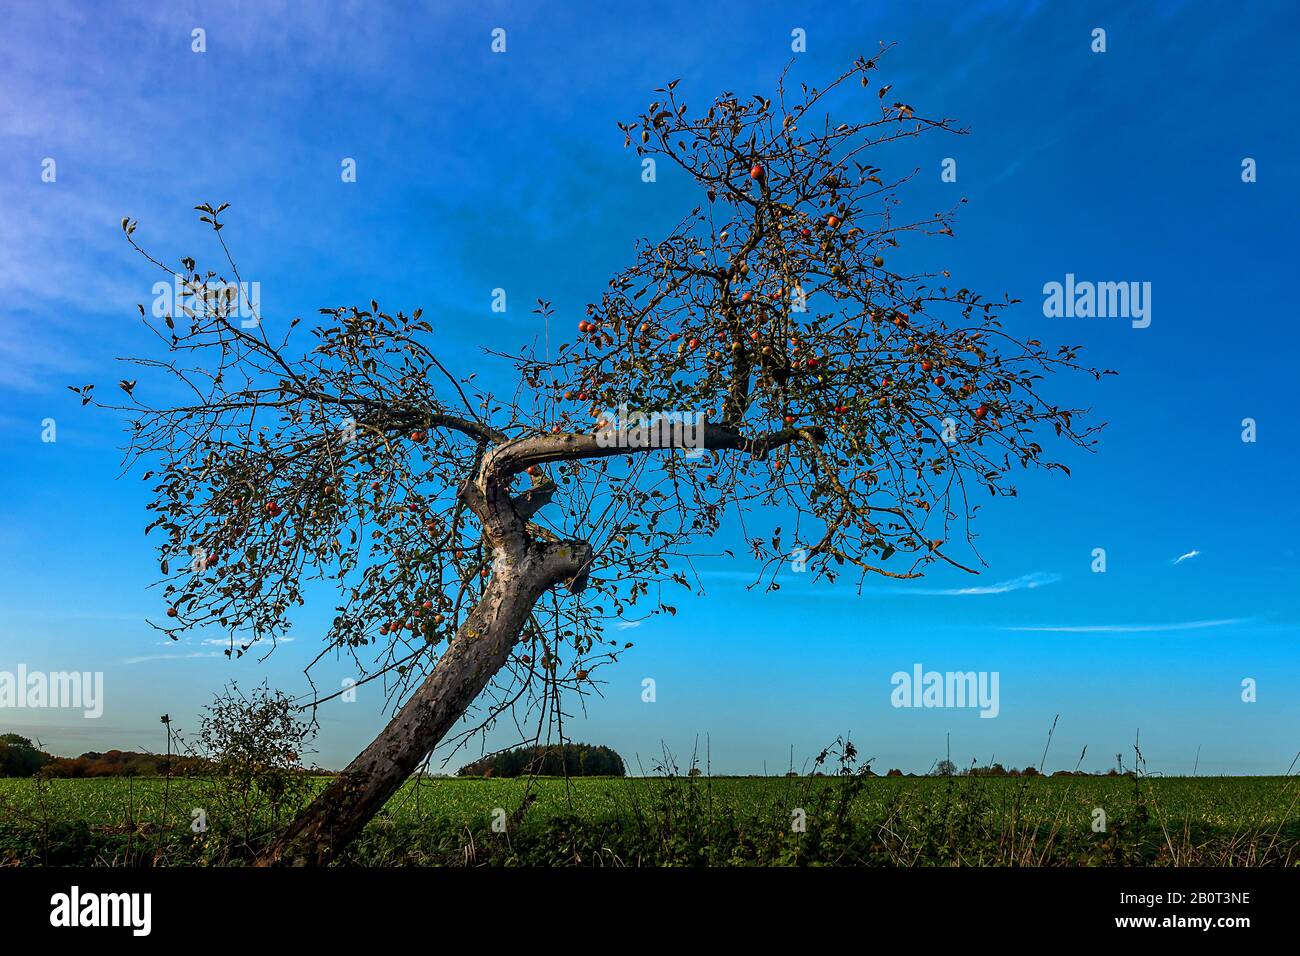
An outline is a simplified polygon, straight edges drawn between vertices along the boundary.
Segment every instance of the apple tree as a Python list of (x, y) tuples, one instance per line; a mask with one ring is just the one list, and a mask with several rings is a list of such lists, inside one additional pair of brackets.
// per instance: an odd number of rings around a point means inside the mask
[[(998, 319), (1011, 300), (987, 301), (940, 273), (910, 272), (899, 264), (907, 236), (952, 235), (952, 211), (908, 219), (897, 198), (907, 178), (872, 164), (873, 147), (921, 135), (961, 133), (947, 119), (927, 118), (874, 83), (877, 60), (863, 58), (823, 89), (777, 87), (774, 97), (721, 94), (700, 114), (679, 100), (676, 81), (623, 130), (628, 148), (676, 167), (698, 187), (699, 201), (664, 238), (637, 243), (629, 266), (609, 281), (565, 343), (553, 342), (554, 309), (540, 301), (536, 312), (547, 333), (511, 352), (487, 351), (512, 384), (501, 393), (438, 358), (434, 325), (420, 310), (388, 312), (377, 302), (320, 309), (309, 321), (241, 320), (240, 272), (223, 236), (225, 206), (198, 206), (218, 248), (219, 271), (204, 271), (188, 256), (178, 270), (137, 245), (135, 221), (122, 222), (130, 245), (186, 289), (175, 314), (140, 316), (161, 342), (161, 355), (135, 359), (146, 382), (122, 381), (130, 423), (129, 455), (152, 481), (167, 617), (156, 626), (171, 635), (219, 628), (234, 655), (283, 636), (297, 607), (314, 598), (336, 602), (322, 652), (352, 655), (393, 694), (393, 719), (265, 853), (264, 862), (329, 862), (470, 712), (490, 721), (517, 708), (543, 722), (563, 719), (560, 691), (590, 692), (595, 672), (627, 649), (610, 622), (675, 611), (673, 592), (699, 589), (692, 557), (725, 551), (712, 536), (725, 526), (745, 544), (737, 559), (764, 589), (794, 556), (813, 578), (916, 577), (935, 561), (976, 572), (972, 522), (982, 495), (1012, 496), (1018, 467), (1064, 468), (1046, 457), (1040, 439), (1089, 446), (1096, 440), (1080, 409), (1053, 404), (1040, 390), (1050, 372), (1085, 369), (1072, 346), (1053, 349), (1009, 334)], [(648, 428), (658, 412), (681, 415), (677, 425)], [(840, 123), (825, 114), (832, 99), (851, 115)]]

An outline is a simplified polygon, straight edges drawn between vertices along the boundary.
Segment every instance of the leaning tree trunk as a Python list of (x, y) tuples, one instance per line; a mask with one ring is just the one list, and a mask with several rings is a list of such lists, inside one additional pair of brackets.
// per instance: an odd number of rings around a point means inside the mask
[(274, 844), (258, 858), (258, 865), (319, 865), (327, 863), (358, 834), (461, 717), (496, 672), (505, 665), (538, 598), (562, 576), (563, 567), (532, 555), (518, 567), (499, 568), (434, 669), (377, 738), (296, 818)]

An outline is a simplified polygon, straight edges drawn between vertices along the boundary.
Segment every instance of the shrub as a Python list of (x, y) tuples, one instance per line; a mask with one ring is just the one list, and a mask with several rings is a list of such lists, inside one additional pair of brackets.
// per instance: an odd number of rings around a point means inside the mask
[(227, 691), (216, 696), (201, 718), (197, 744), (209, 763), (211, 775), (209, 821), (231, 832), (249, 848), (284, 822), (284, 818), (299, 807), (310, 786), (310, 778), (302, 766), (302, 758), (313, 734), (312, 728), (298, 718), (298, 708), (287, 695), (262, 685), (246, 696), (233, 683)]

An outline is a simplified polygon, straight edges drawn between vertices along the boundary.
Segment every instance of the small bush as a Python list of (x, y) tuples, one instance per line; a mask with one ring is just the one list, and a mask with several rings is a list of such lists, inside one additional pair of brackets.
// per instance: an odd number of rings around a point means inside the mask
[(233, 683), (227, 691), (216, 696), (201, 718), (197, 744), (208, 762), (210, 807), (205, 808), (209, 824), (225, 832), (250, 852), (262, 838), (283, 824), (301, 804), (310, 786), (310, 777), (302, 766), (302, 757), (313, 736), (312, 728), (298, 718), (298, 708), (287, 695), (262, 685), (246, 696)]

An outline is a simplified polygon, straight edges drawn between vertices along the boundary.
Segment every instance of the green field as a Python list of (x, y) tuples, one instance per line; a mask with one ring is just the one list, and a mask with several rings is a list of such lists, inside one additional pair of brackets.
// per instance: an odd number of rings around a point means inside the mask
[[(425, 779), (407, 784), (372, 824), (343, 861), (356, 864), (726, 865), (837, 864), (903, 865), (1295, 865), (1300, 862), (1300, 783), (1294, 778), (1157, 778), (1061, 776), (1050, 778), (898, 778), (862, 777), (734, 778)], [(273, 810), (261, 797), (236, 798), (214, 781), (199, 779), (99, 778), (66, 780), (0, 779), (0, 863), (122, 865), (239, 863), (292, 805)], [(194, 809), (205, 810), (205, 831), (191, 832)], [(1102, 811), (1106, 829), (1094, 829)]]

